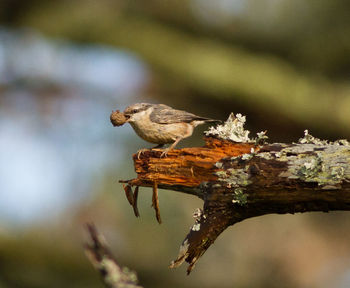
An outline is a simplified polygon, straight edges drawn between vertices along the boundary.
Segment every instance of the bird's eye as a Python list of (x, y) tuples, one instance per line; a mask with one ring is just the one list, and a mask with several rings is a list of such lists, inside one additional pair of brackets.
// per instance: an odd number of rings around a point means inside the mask
[(139, 111), (137, 109), (133, 109), (132, 112), (133, 113), (137, 113)]

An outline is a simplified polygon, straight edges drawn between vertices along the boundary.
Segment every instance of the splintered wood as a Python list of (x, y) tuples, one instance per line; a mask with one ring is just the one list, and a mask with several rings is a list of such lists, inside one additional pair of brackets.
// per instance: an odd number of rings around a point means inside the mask
[(199, 147), (176, 149), (169, 152), (166, 158), (160, 158), (161, 150), (159, 149), (144, 151), (141, 155), (139, 160), (134, 154), (134, 160), (135, 170), (138, 177), (130, 182), (131, 185), (153, 187), (154, 180), (158, 182), (160, 187), (178, 185), (182, 187), (198, 187), (204, 181), (212, 181), (218, 178), (213, 174), (217, 169), (214, 164), (223, 158), (238, 156), (247, 153), (251, 153), (252, 149), (256, 152), (259, 148), (251, 143), (232, 143), (232, 141), (219, 140), (211, 137), (205, 137), (206, 145), (203, 147)]
[(139, 188), (138, 186), (136, 187), (134, 193), (132, 190), (132, 186), (128, 184), (129, 185), (124, 185), (123, 183), (123, 186), (125, 193), (127, 199), (129, 203), (133, 208), (134, 213), (136, 217), (140, 217), (140, 216), (137, 205), (138, 194)]
[(155, 210), (156, 214), (156, 218), (159, 224), (161, 224), (162, 223), (160, 215), (159, 203), (158, 194), (158, 186), (156, 180), (153, 184), (152, 204), (152, 206)]

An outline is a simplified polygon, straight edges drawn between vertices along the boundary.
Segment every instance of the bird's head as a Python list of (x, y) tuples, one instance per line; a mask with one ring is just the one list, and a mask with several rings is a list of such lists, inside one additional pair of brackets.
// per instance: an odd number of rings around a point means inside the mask
[(148, 103), (137, 103), (127, 107), (123, 112), (127, 120), (125, 121), (128, 122), (134, 122), (140, 120), (146, 115), (148, 110), (153, 107), (153, 105)]

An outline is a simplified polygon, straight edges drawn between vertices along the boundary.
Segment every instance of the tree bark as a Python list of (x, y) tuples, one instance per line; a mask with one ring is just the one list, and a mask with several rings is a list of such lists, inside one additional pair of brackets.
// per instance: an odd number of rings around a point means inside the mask
[(304, 138), (300, 139), (299, 143), (287, 144), (279, 143), (259, 145), (250, 141), (243, 143), (238, 143), (212, 135), (204, 138), (205, 142), (204, 147), (187, 148), (170, 151), (166, 158), (160, 158), (161, 150), (157, 149), (147, 151), (138, 159), (135, 154), (133, 158), (137, 179), (126, 181), (130, 187), (134, 186), (153, 187), (155, 182), (159, 188), (174, 190), (195, 195), (204, 200), (203, 210), (197, 211), (195, 217), (196, 221), (181, 246), (178, 258), (169, 265), (173, 268), (180, 265), (186, 260), (189, 264), (187, 272), (190, 273), (198, 259), (223, 231), (229, 226), (248, 218), (273, 213), (290, 213), (314, 211), (350, 210), (350, 146), (348, 141), (342, 140), (331, 143), (317, 139), (306, 133)]

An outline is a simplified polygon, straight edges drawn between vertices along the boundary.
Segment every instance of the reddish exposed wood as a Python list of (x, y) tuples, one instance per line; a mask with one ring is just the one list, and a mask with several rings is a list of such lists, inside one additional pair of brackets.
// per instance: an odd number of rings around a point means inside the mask
[(137, 205), (138, 198), (139, 186), (137, 186), (134, 191), (133, 198), (133, 208), (135, 216), (138, 217), (140, 216), (139, 211)]
[(155, 210), (156, 214), (156, 218), (159, 224), (161, 224), (162, 223), (160, 215), (159, 203), (158, 192), (158, 186), (156, 181), (154, 181), (153, 186), (152, 204), (152, 206)]
[(230, 141), (220, 140), (210, 137), (206, 139), (206, 145), (202, 147), (187, 148), (171, 150), (168, 154), (166, 158), (160, 158), (161, 149), (156, 149), (143, 152), (139, 159), (134, 154), (134, 160), (135, 170), (138, 175), (137, 179), (133, 180), (132, 185), (148, 186), (152, 188), (154, 180), (166, 186), (177, 185), (187, 187), (197, 187), (204, 181), (213, 181), (218, 178), (213, 174), (217, 169), (214, 164), (223, 158), (242, 155), (246, 153), (250, 153), (251, 149), (259, 150), (254, 144), (248, 143), (234, 143)]

